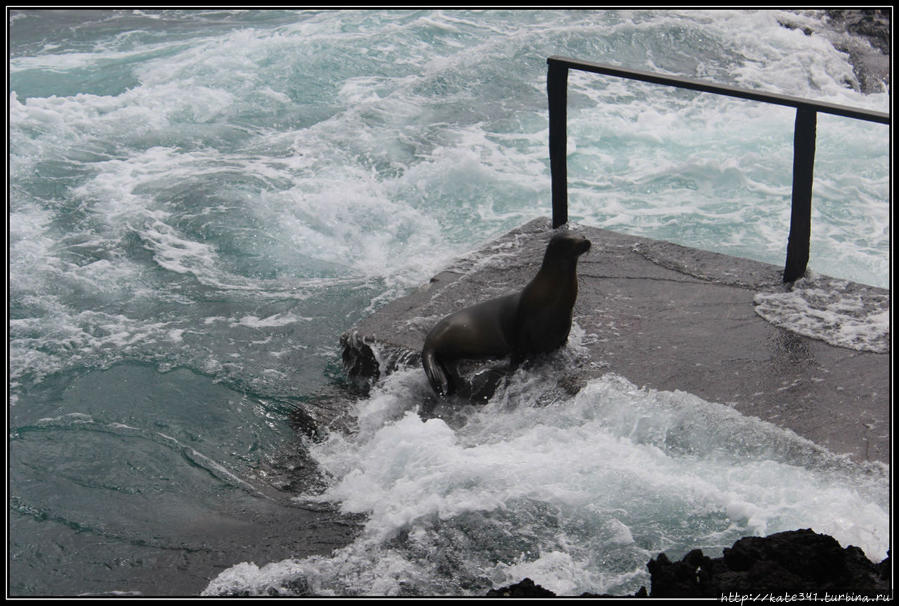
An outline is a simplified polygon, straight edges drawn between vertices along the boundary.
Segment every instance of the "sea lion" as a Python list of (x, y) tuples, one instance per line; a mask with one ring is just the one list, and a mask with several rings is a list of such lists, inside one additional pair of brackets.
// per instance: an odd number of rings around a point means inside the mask
[(540, 270), (534, 278), (522, 291), (486, 301), (453, 313), (440, 321), (427, 335), (422, 352), (422, 362), (430, 384), (437, 394), (444, 397), (450, 395), (454, 388), (447, 365), (463, 359), (481, 359), (511, 356), (514, 367), (527, 357), (556, 350), (566, 343), (571, 328), (572, 312), (578, 290), (576, 271), (578, 257), (589, 250), (591, 243), (585, 237), (562, 232), (553, 236), (548, 244)]

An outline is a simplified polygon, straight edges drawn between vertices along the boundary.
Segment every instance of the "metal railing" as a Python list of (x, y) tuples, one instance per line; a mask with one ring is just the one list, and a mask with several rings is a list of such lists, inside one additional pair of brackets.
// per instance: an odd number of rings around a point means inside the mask
[(569, 69), (573, 69), (762, 102), (797, 108), (795, 124), (791, 219), (783, 281), (792, 282), (804, 275), (809, 259), (812, 190), (817, 116), (818, 112), (887, 124), (891, 123), (890, 114), (727, 86), (696, 80), (616, 67), (604, 64), (588, 62), (554, 56), (547, 59), (548, 67), (547, 86), (549, 105), (549, 146), (552, 189), (553, 226), (557, 227), (568, 222), (567, 201), (567, 79)]

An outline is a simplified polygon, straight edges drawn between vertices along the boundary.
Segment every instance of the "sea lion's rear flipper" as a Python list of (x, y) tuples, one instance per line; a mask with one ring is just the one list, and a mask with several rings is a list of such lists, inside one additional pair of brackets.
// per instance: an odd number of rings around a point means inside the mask
[(425, 372), (432, 387), (437, 394), (442, 397), (448, 396), (450, 392), (450, 383), (449, 378), (444, 368), (436, 358), (434, 351), (426, 348), (422, 353), (422, 362)]

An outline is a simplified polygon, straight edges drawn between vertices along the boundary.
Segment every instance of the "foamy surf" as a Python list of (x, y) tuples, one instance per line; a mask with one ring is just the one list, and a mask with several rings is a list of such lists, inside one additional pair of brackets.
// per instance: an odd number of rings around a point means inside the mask
[(662, 551), (678, 557), (696, 546), (712, 554), (739, 538), (807, 526), (836, 537), (843, 545), (858, 545), (877, 562), (887, 554), (889, 522), (887, 468), (880, 464), (857, 464), (829, 452), (791, 432), (684, 392), (662, 392), (638, 387), (611, 373), (592, 381), (575, 396), (561, 396), (550, 371), (532, 377), (520, 372), (483, 407), (467, 406), (441, 411), (444, 418), (419, 413), (428, 388), (418, 368), (391, 374), (357, 409), (357, 431), (351, 435), (335, 434), (309, 450), (330, 483), (322, 494), (299, 497), (338, 503), (342, 512), (366, 515), (365, 527), (356, 542), (330, 555), (270, 563), (241, 562), (216, 577), (203, 595), (477, 595), (528, 576), (554, 592), (572, 596), (583, 592), (628, 594), (649, 583), (645, 563)]
[(835, 280), (809, 272), (807, 276), (797, 281), (789, 287), (775, 292), (759, 292), (754, 299), (755, 312), (773, 324), (811, 338), (822, 340), (836, 346), (862, 351), (881, 353), (890, 353), (890, 292), (840, 280)]
[[(340, 374), (338, 337), (363, 316), (421, 284), (464, 253), (548, 211), (546, 56), (564, 55), (884, 111), (891, 107), (888, 85), (863, 95), (849, 55), (835, 45), (821, 11), (246, 11), (20, 10), (9, 10), (9, 400), (12, 432), (44, 419), (87, 413), (108, 427), (172, 435), (239, 479), (272, 490), (258, 468), (295, 435), (284, 410), (307, 405)], [(416, 415), (427, 390), (418, 378), (400, 375), (357, 412), (358, 433), (319, 444), (321, 465), (334, 477), (326, 505), (365, 483), (394, 506), (346, 498), (368, 521), (364, 537), (330, 558), (297, 558), (319, 593), (470, 593), (523, 573), (554, 578), (558, 590), (633, 586), (645, 572), (645, 556), (658, 546), (723, 543), (742, 532), (780, 527), (765, 503), (760, 518), (735, 498), (725, 516), (677, 534), (670, 519), (651, 531), (644, 501), (605, 503), (598, 514), (584, 508), (594, 494), (584, 466), (557, 470), (535, 455), (537, 436), (518, 425), (538, 414), (546, 457), (561, 457), (562, 429), (541, 418), (529, 400), (575, 412), (587, 404), (537, 378), (512, 384), (487, 408)], [(10, 442), (10, 594), (197, 593), (197, 580), (218, 572), (206, 547), (240, 563), (257, 546), (279, 570), (294, 566), (274, 541), (254, 541), (260, 519), (237, 540), (233, 524), (196, 527), (195, 519), (244, 519), (255, 501), (230, 501), (218, 480), (163, 442), (93, 431), (75, 421)], [(571, 75), (569, 105), (571, 219), (580, 222), (780, 264), (783, 260), (792, 141), (790, 113), (627, 84), (616, 80)], [(890, 157), (887, 127), (819, 119), (811, 266), (818, 273), (884, 287), (889, 285)], [(636, 419), (637, 434), (608, 433), (584, 419), (560, 413), (571, 428), (574, 451), (597, 457), (613, 449), (675, 468), (674, 457), (651, 438), (663, 429)], [(421, 447), (416, 431), (431, 436), (450, 466), (408, 466), (387, 437)], [(524, 481), (549, 483), (560, 492), (515, 490), (501, 474), (504, 460), (520, 457), (536, 467), (520, 471)], [(686, 497), (650, 483), (650, 492), (688, 513), (703, 503), (720, 512), (724, 496)], [(309, 544), (332, 546), (346, 541), (341, 525), (326, 526)], [(261, 525), (290, 540), (277, 524), (301, 509), (286, 508)], [(587, 527), (617, 565), (610, 567), (584, 539)], [(729, 514), (738, 521), (727, 538), (708, 538)], [(671, 475), (684, 489), (693, 460)], [(417, 488), (436, 491), (421, 503), (409, 502)], [(867, 511), (845, 518), (869, 526)], [(293, 573), (272, 571), (273, 587)], [(492, 418), (513, 428), (502, 438)], [(453, 478), (477, 488), (466, 495)]]

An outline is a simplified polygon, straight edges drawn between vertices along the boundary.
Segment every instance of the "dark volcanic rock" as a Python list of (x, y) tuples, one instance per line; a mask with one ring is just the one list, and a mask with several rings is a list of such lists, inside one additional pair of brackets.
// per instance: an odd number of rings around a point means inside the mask
[[(647, 564), (651, 577), (651, 591), (648, 597), (681, 598), (720, 598), (730, 595), (762, 595), (779, 596), (804, 594), (823, 600), (841, 595), (855, 600), (862, 596), (891, 596), (890, 557), (877, 564), (872, 563), (858, 547), (851, 546), (844, 548), (832, 537), (805, 529), (778, 533), (765, 537), (744, 537), (723, 551), (722, 557), (713, 559), (704, 555), (700, 549), (691, 550), (681, 561), (671, 562), (663, 552)], [(486, 597), (555, 597), (554, 593), (526, 578), (519, 583), (490, 591)], [(585, 593), (579, 597), (610, 597), (614, 596)], [(633, 597), (647, 597), (645, 588), (641, 588)]]
[[(530, 578), (526, 578), (518, 583), (504, 587), (490, 590), (485, 597), (513, 597), (517, 598), (538, 597), (557, 597), (555, 593), (540, 586), (535, 584)], [(600, 594), (584, 593), (578, 597), (598, 597), (602, 598), (619, 597), (606, 594)], [(632, 597), (648, 597), (644, 586)]]
[[(880, 92), (889, 86), (890, 78), (891, 32), (891, 9), (833, 9), (825, 11), (831, 28), (838, 32), (845, 32), (850, 37), (831, 41), (838, 50), (848, 53), (857, 79), (859, 90), (864, 93)], [(858, 43), (859, 39), (867, 41), (871, 50)]]
[(505, 587), (490, 590), (485, 597), (555, 597), (555, 593), (540, 586), (535, 584), (530, 578), (526, 578), (518, 583)]
[(887, 55), (891, 54), (891, 14), (890, 9), (830, 9), (825, 11), (832, 26), (840, 28), (851, 34), (863, 37), (868, 40), (871, 45)]
[(855, 77), (855, 82), (846, 80), (846, 85), (866, 94), (888, 91), (890, 79), (891, 27), (891, 9), (849, 9), (841, 8), (823, 10), (825, 18), (823, 25), (815, 24), (803, 19), (802, 15), (810, 11), (797, 11), (797, 19), (791, 20), (789, 16), (781, 18), (780, 24), (789, 29), (798, 29), (807, 35), (823, 35), (837, 50), (848, 54)]
[(844, 548), (832, 537), (807, 529), (779, 533), (765, 537), (746, 537), (739, 540), (729, 549), (725, 549), (721, 558), (711, 559), (697, 549), (690, 552), (679, 562), (671, 562), (663, 553), (647, 565), (651, 575), (651, 597), (719, 597), (732, 593), (742, 594), (775, 593), (816, 593), (823, 598), (824, 594), (885, 595), (890, 594), (889, 566), (888, 559), (880, 564), (873, 564), (858, 547), (851, 546)]

